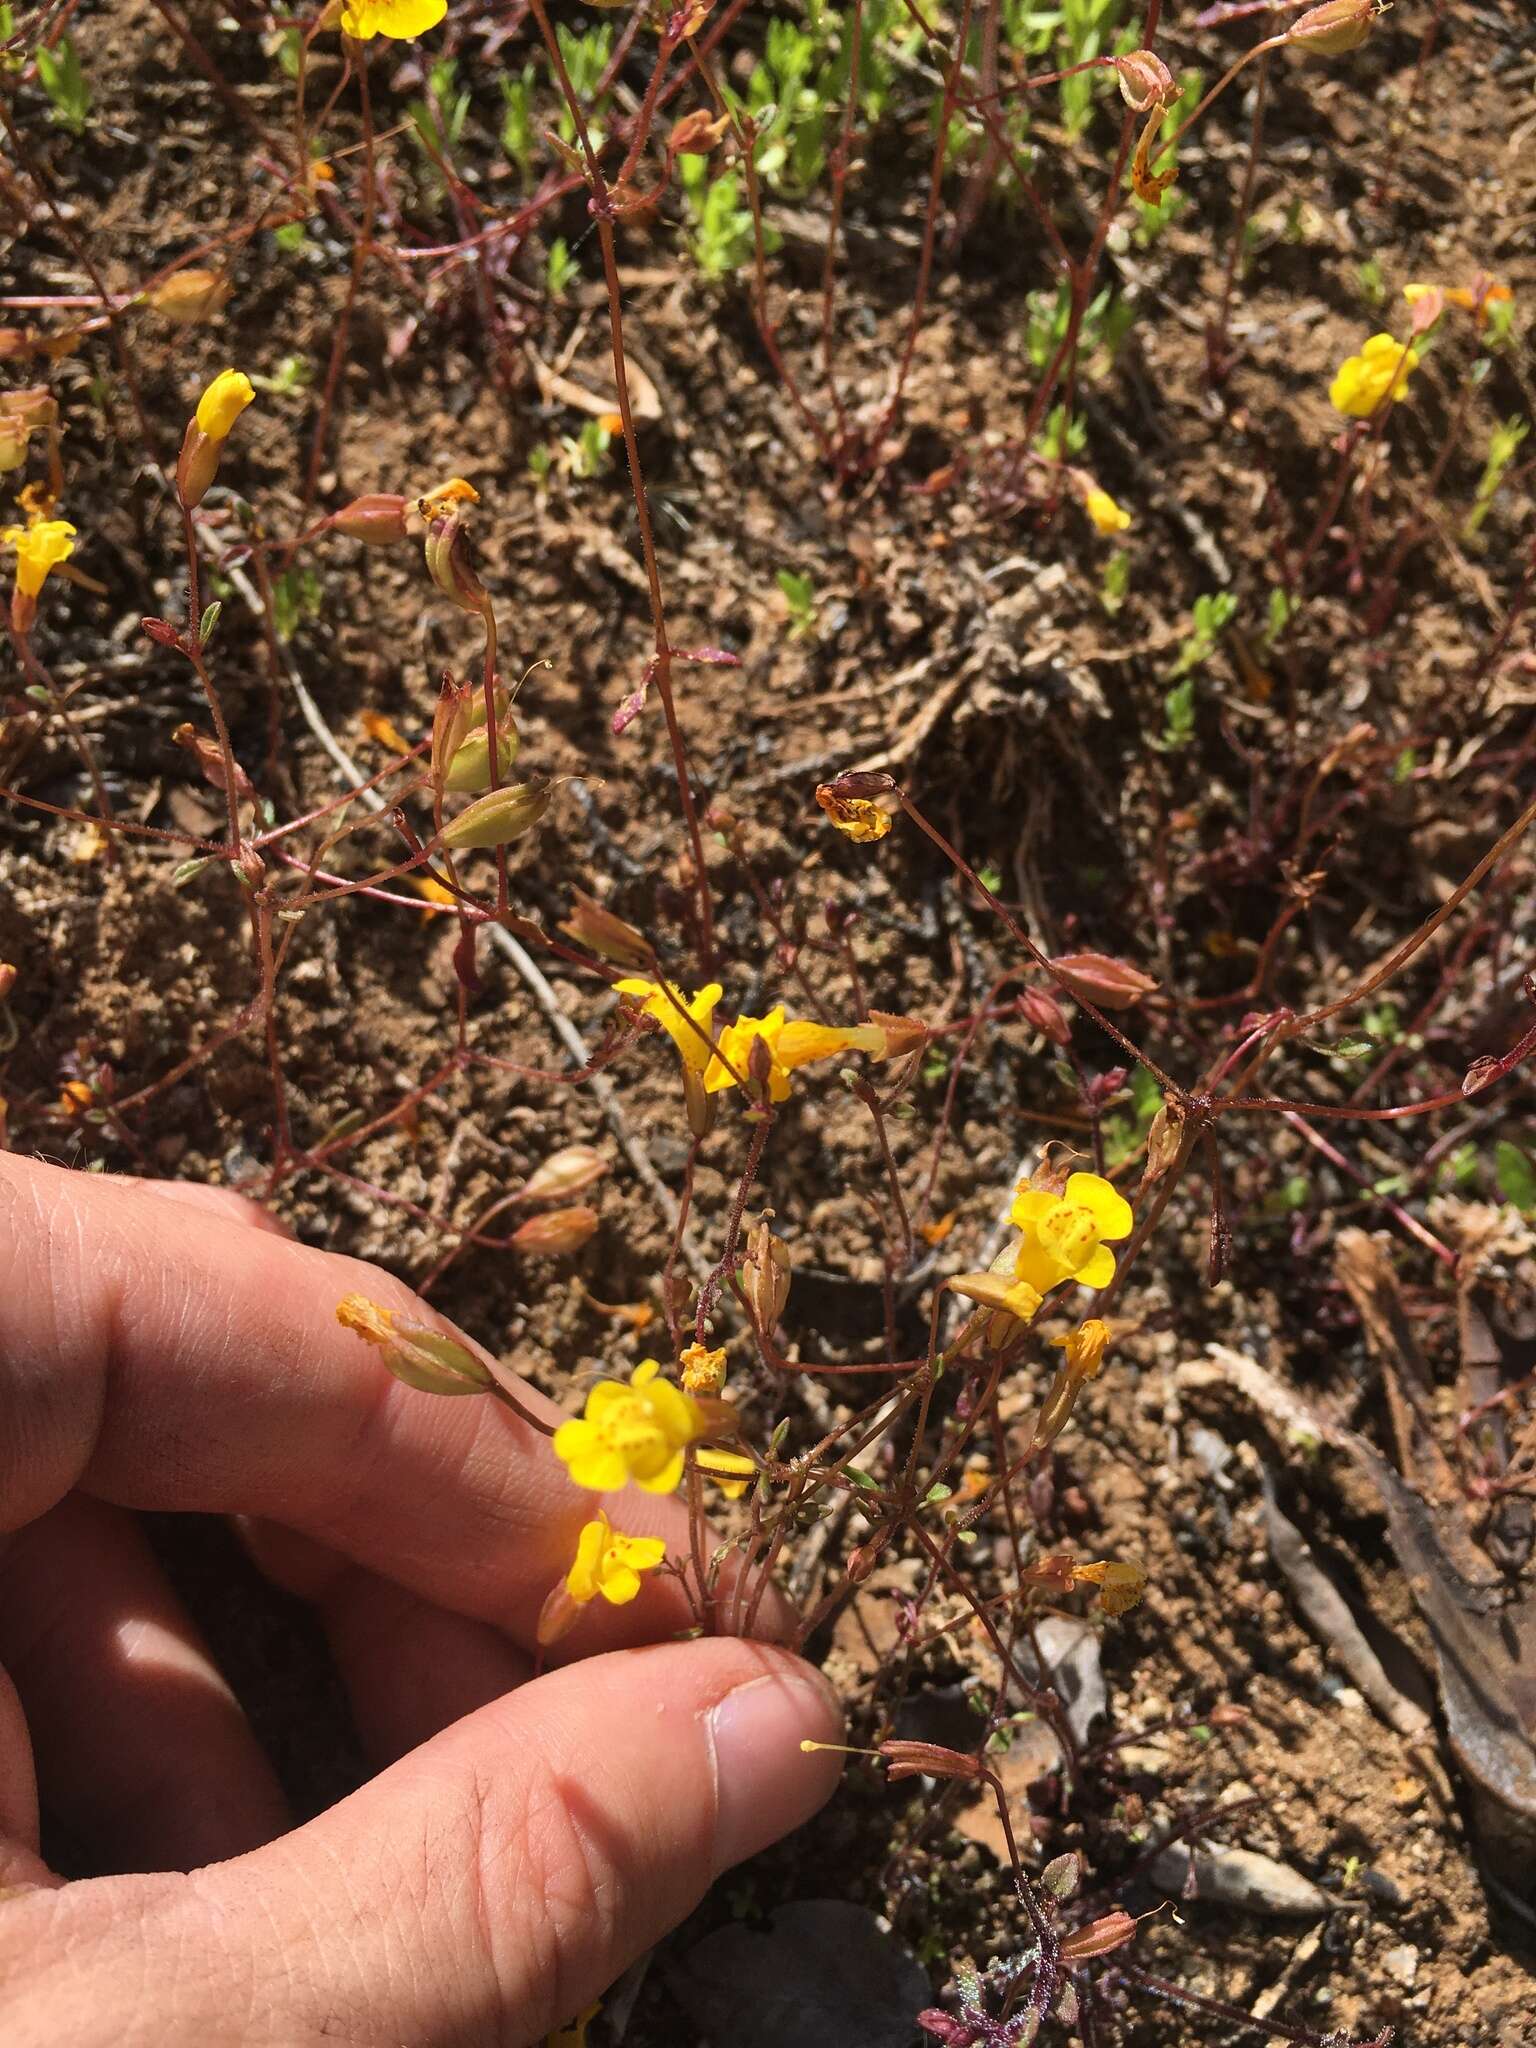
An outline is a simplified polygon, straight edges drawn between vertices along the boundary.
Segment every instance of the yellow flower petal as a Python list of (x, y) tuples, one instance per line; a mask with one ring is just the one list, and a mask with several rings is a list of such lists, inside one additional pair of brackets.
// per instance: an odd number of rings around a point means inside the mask
[(723, 1494), (729, 1499), (739, 1498), (757, 1474), (757, 1468), (753, 1460), (744, 1454), (711, 1448), (696, 1453), (696, 1460), (699, 1470), (718, 1484)]
[(617, 992), (636, 1000), (642, 1009), (663, 1027), (687, 1069), (702, 1076), (712, 1057), (713, 1012), (724, 991), (719, 983), (710, 983), (688, 1000), (678, 986), (630, 976), (612, 984)]
[(684, 1466), (683, 1452), (679, 1449), (660, 1469), (648, 1476), (637, 1473), (633, 1474), (634, 1482), (641, 1490), (659, 1494), (666, 1494), (675, 1491), (682, 1477)]
[(1089, 1209), (1095, 1219), (1101, 1239), (1117, 1241), (1130, 1235), (1134, 1226), (1134, 1216), (1129, 1204), (1107, 1179), (1094, 1173), (1074, 1172), (1067, 1181), (1063, 1196), (1067, 1201)]
[(418, 37), (438, 25), (446, 14), (446, 0), (346, 0), (341, 17), (341, 26), (344, 33), (356, 40), (368, 40), (377, 35), (402, 40)]
[(69, 522), (61, 520), (40, 520), (25, 528), (10, 527), (0, 534), (0, 542), (14, 549), (16, 554), (15, 586), (24, 595), (35, 599), (40, 592), (49, 572), (70, 556), (77, 530)]
[(1410, 374), (1419, 366), (1419, 353), (1385, 332), (1368, 337), (1359, 354), (1345, 359), (1330, 385), (1330, 399), (1335, 409), (1349, 417), (1368, 418), (1388, 399), (1397, 400), (1405, 394)]
[(1117, 1270), (1114, 1255), (1107, 1245), (1100, 1244), (1086, 1263), (1071, 1276), (1080, 1284), (1098, 1291), (1108, 1286), (1114, 1278)]
[(1132, 522), (1131, 516), (1106, 492), (1094, 485), (1085, 494), (1085, 507), (1091, 521), (1100, 534), (1110, 536), (1128, 529)]
[(253, 401), (255, 394), (251, 381), (243, 372), (228, 369), (219, 373), (205, 389), (196, 409), (196, 425), (203, 435), (215, 442), (225, 439), (243, 410)]

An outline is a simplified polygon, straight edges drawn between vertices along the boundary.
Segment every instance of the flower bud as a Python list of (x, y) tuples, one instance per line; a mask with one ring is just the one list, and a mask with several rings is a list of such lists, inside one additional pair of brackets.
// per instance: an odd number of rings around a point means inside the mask
[(773, 1056), (771, 1047), (761, 1033), (754, 1033), (747, 1057), (747, 1075), (759, 1100), (766, 1102), (773, 1071)]
[(526, 1220), (512, 1235), (511, 1244), (517, 1251), (534, 1256), (555, 1256), (571, 1254), (581, 1249), (597, 1231), (599, 1219), (596, 1211), (583, 1204), (548, 1211)]
[(1165, 1100), (1155, 1114), (1148, 1133), (1145, 1168), (1138, 1189), (1138, 1198), (1170, 1171), (1178, 1157), (1183, 1141), (1186, 1113), (1177, 1101)]
[(685, 1065), (682, 1075), (686, 1116), (692, 1136), (701, 1141), (710, 1135), (715, 1127), (719, 1097), (705, 1092), (702, 1075)]
[(217, 313), (230, 298), (231, 287), (227, 279), (216, 271), (189, 268), (175, 272), (145, 293), (148, 305), (176, 326), (192, 325)]
[(1043, 1449), (1058, 1437), (1070, 1419), (1085, 1380), (1083, 1375), (1073, 1371), (1069, 1364), (1057, 1374), (1048, 1391), (1035, 1425), (1030, 1446), (1031, 1452)]
[(1084, 997), (1101, 1009), (1118, 1010), (1130, 1008), (1159, 986), (1156, 981), (1123, 961), (1097, 952), (1086, 952), (1054, 958), (1050, 964), (1063, 979), (1072, 993)]
[(59, 415), (57, 402), (45, 387), (32, 387), (0, 394), (0, 473), (8, 473), (21, 467), (25, 460), (30, 436), (35, 430), (56, 428)]
[(1311, 8), (1295, 20), (1285, 33), (1284, 41), (1298, 44), (1310, 54), (1329, 55), (1348, 53), (1361, 46), (1369, 34), (1377, 15), (1382, 9), (1381, 0), (1323, 0), (1323, 4)]
[(435, 586), (458, 607), (483, 617), (490, 602), (470, 559), (466, 528), (457, 512), (451, 508), (433, 517), (428, 527), (424, 543), (426, 567)]
[(492, 1374), (461, 1342), (433, 1329), (403, 1311), (388, 1309), (358, 1294), (349, 1294), (336, 1306), (337, 1321), (380, 1349), (384, 1365), (397, 1378), (420, 1391), (448, 1395), (483, 1393), (494, 1385)]
[(328, 528), (345, 536), (372, 546), (389, 546), (405, 540), (407, 536), (407, 515), (410, 501), (400, 494), (370, 493), (357, 498), (330, 515), (326, 522)]
[(0, 1003), (4, 1003), (9, 998), (16, 986), (18, 979), (18, 970), (12, 962), (0, 961)]
[(570, 1198), (594, 1184), (609, 1171), (609, 1161), (591, 1145), (577, 1143), (559, 1149), (540, 1164), (518, 1192), (517, 1201), (530, 1203)]
[(1127, 1911), (1117, 1908), (1063, 1938), (1059, 1948), (1062, 1962), (1074, 1964), (1109, 1953), (1125, 1945), (1134, 1937), (1137, 1922)]
[[(491, 786), (489, 734), (484, 726), (471, 732), (453, 754), (443, 778), (443, 788), (458, 793), (473, 793), (487, 790)], [(509, 713), (504, 722), (498, 719), (497, 746), (500, 779), (505, 778), (516, 759), (519, 748), (519, 733)]]
[(254, 400), (254, 389), (244, 373), (226, 369), (213, 379), (201, 396), (194, 416), (188, 423), (176, 469), (176, 484), (181, 503), (189, 511), (197, 506), (216, 477), (224, 442), (242, 411)]
[(579, 889), (574, 889), (571, 915), (557, 928), (591, 951), (622, 966), (647, 972), (655, 966), (655, 951), (642, 933), (606, 909), (592, 897)]
[(740, 1276), (742, 1290), (756, 1327), (770, 1337), (784, 1315), (792, 1280), (792, 1263), (787, 1245), (773, 1234), (765, 1216), (754, 1225), (748, 1236), (747, 1249)]
[(430, 759), (433, 784), (441, 788), (453, 758), (473, 727), (473, 686), (459, 684), (445, 671), (434, 716)]
[(895, 791), (896, 785), (893, 777), (882, 771), (850, 771), (821, 786), (836, 798), (844, 800), (870, 800)]
[(940, 2044), (940, 2048), (976, 2048), (976, 2044), (982, 2037), (968, 2021), (958, 2019), (939, 2008), (928, 2008), (915, 2015), (915, 2023)]
[(1070, 1026), (1057, 999), (1046, 990), (1030, 988), (1019, 999), (1019, 1009), (1024, 1018), (1053, 1044), (1065, 1047), (1070, 1041)]
[(547, 810), (553, 789), (548, 782), (529, 782), (496, 789), (478, 798), (443, 828), (442, 843), (455, 851), (494, 848), (510, 844), (536, 826)]

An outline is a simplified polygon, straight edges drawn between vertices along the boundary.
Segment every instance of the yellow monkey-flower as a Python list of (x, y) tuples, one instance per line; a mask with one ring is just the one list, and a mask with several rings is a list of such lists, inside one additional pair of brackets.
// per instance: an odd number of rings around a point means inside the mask
[(223, 445), (242, 412), (256, 396), (250, 380), (243, 372), (227, 369), (219, 373), (203, 391), (192, 419), (188, 423), (177, 463), (176, 481), (179, 498), (187, 511), (197, 507), (216, 477)]
[(612, 1605), (628, 1604), (640, 1593), (643, 1574), (655, 1570), (664, 1559), (666, 1546), (662, 1538), (630, 1536), (614, 1529), (606, 1514), (600, 1511), (595, 1520), (585, 1525), (580, 1534), (575, 1558), (565, 1583), (572, 1600), (582, 1606), (599, 1596)]
[(1368, 337), (1359, 354), (1344, 359), (1330, 386), (1330, 399), (1335, 409), (1349, 417), (1370, 418), (1387, 399), (1398, 400), (1405, 395), (1410, 374), (1420, 365), (1419, 353), (1385, 332)]
[(390, 39), (407, 40), (420, 36), (439, 24), (446, 14), (446, 0), (345, 0), (341, 13), (341, 27), (344, 33), (355, 40), (364, 41), (380, 35)]
[(205, 389), (196, 408), (195, 419), (199, 431), (212, 441), (220, 441), (226, 438), (242, 412), (255, 398), (254, 386), (243, 372), (228, 369), (219, 373)]
[(704, 1088), (710, 1095), (737, 1085), (737, 1075), (749, 1075), (755, 1041), (762, 1040), (768, 1059), (768, 1092), (771, 1102), (782, 1102), (791, 1094), (790, 1072), (799, 1066), (831, 1057), (848, 1049), (859, 1049), (882, 1057), (886, 1047), (886, 1034), (879, 1026), (831, 1027), (810, 1021), (788, 1020), (782, 1006), (777, 1006), (763, 1018), (742, 1016), (719, 1033), (719, 1051), (704, 1076)]
[(69, 557), (77, 530), (68, 521), (44, 519), (34, 521), (26, 527), (10, 527), (0, 533), (0, 542), (15, 551), (16, 559), (12, 616), (17, 632), (29, 631), (36, 612), (36, 600), (50, 571)]
[(615, 1491), (632, 1482), (647, 1492), (668, 1493), (676, 1489), (684, 1470), (684, 1448), (708, 1432), (709, 1422), (696, 1400), (662, 1377), (658, 1361), (646, 1358), (635, 1370), (628, 1384), (602, 1380), (588, 1393), (583, 1416), (563, 1423), (554, 1435), (553, 1448), (577, 1485), (601, 1492)]
[(1107, 1180), (1094, 1173), (1076, 1172), (1069, 1176), (1061, 1195), (1025, 1185), (1012, 1204), (1011, 1219), (1023, 1234), (1015, 1259), (1015, 1277), (1042, 1293), (1071, 1279), (1096, 1290), (1106, 1287), (1114, 1277), (1117, 1265), (1108, 1244), (1130, 1236), (1134, 1220), (1129, 1204)]
[(1131, 515), (1100, 487), (1095, 484), (1087, 490), (1084, 500), (1085, 508), (1091, 522), (1101, 535), (1110, 536), (1128, 529), (1132, 523)]
[(641, 977), (626, 977), (614, 983), (616, 992), (631, 999), (643, 1012), (653, 1018), (671, 1038), (682, 1064), (684, 1093), (690, 1127), (699, 1138), (708, 1134), (714, 1114), (705, 1094), (704, 1075), (713, 1057), (713, 1014), (724, 989), (712, 981), (688, 999), (677, 985)]
[(606, 1513), (601, 1511), (580, 1530), (573, 1562), (566, 1576), (554, 1585), (544, 1603), (537, 1625), (536, 1639), (544, 1648), (561, 1638), (575, 1625), (583, 1608), (599, 1597), (611, 1605), (624, 1605), (637, 1598), (644, 1576), (659, 1567), (665, 1558), (665, 1543), (661, 1538), (631, 1536), (615, 1530)]

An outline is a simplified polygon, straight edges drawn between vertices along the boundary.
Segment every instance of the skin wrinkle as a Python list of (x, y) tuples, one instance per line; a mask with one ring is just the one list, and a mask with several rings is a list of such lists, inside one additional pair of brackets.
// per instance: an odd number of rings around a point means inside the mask
[[(596, 1953), (617, 1958), (620, 1948), (622, 1881), (588, 1829), (580, 1824), (569, 1794), (554, 1766), (541, 1757), (518, 1788), (522, 1813), (508, 1816), (524, 1847), (523, 1861), (530, 1873), (524, 1898), (533, 1906), (521, 1925), (523, 1956), (521, 1975), (543, 1989), (541, 1997), (524, 2006), (528, 2034), (534, 2037), (553, 2028), (579, 2002), (580, 1990), (571, 1973), (572, 1952), (589, 1945)], [(483, 1845), (493, 1837), (483, 1818), (476, 1869), (484, 1876), (488, 1915), (492, 1895)], [(484, 1810), (494, 1815), (496, 1794), (491, 1793)], [(505, 1834), (508, 1821), (496, 1832)]]
[[(106, 1408), (105, 1376), (59, 1375), (52, 1363), (67, 1353), (62, 1341), (61, 1286), (42, 1289), (40, 1302), (15, 1267), (21, 1249), (42, 1240), (45, 1266), (51, 1276), (58, 1270), (59, 1212), (67, 1206), (53, 1183), (0, 1177), (0, 1269), (5, 1279), (0, 1299), (27, 1298), (30, 1313), (42, 1323), (37, 1339), (21, 1356), (12, 1350), (13, 1335), (8, 1325), (0, 1324), (0, 1362), (5, 1368), (7, 1430), (14, 1449), (11, 1470), (0, 1460), (0, 1510), (9, 1529), (17, 1529), (47, 1509), (85, 1470), (104, 1423)], [(85, 1439), (73, 1477), (66, 1477), (54, 1493), (47, 1480), (62, 1448), (66, 1469), (70, 1463), (70, 1436), (84, 1417)], [(88, 1339), (93, 1333), (77, 1299), (74, 1306)], [(78, 1274), (79, 1260), (64, 1269)]]
[[(498, 1885), (517, 1895), (526, 1890), (528, 1857), (526, 1840), (512, 1835), (495, 1848), (486, 1817), (492, 1796), (489, 1778), (476, 1768), (471, 1773), (468, 1792), (473, 1811), (469, 1819), (474, 1851), (463, 1862), (473, 1924), (478, 1936), (479, 1953), (484, 1960), (490, 1983), (498, 1988), (496, 2004), (500, 2017), (494, 2022), (490, 2038), (501, 2048), (521, 2048), (512, 2035), (523, 2036), (524, 2021), (507, 2016), (500, 1990), (508, 1981), (509, 1967), (497, 1938), (496, 1917), (491, 1909), (488, 1873), (494, 1864), (512, 1863), (522, 1866), (509, 1887), (503, 1872)], [(473, 2016), (466, 2012), (466, 2026), (474, 2025)]]

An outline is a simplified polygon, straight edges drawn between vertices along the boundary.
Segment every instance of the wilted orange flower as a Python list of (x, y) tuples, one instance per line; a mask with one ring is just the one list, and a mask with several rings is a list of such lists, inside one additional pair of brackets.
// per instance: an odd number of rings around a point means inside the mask
[(1097, 1317), (1085, 1321), (1069, 1334), (1051, 1339), (1052, 1344), (1066, 1352), (1065, 1368), (1083, 1379), (1096, 1377), (1100, 1369), (1110, 1333), (1107, 1325)]
[(361, 722), (369, 737), (399, 755), (408, 755), (411, 751), (411, 746), (386, 714), (367, 708), (361, 715)]
[(1085, 1565), (1079, 1564), (1073, 1567), (1073, 1576), (1076, 1581), (1096, 1584), (1099, 1589), (1097, 1604), (1108, 1615), (1117, 1616), (1129, 1611), (1139, 1603), (1145, 1591), (1148, 1576), (1142, 1565), (1132, 1562), (1103, 1561)]
[(847, 837), (860, 844), (877, 841), (890, 833), (892, 817), (876, 803), (866, 798), (841, 796), (832, 785), (822, 784), (815, 789), (816, 800), (832, 824)]
[(699, 1343), (692, 1343), (681, 1352), (679, 1360), (681, 1381), (684, 1391), (691, 1396), (718, 1396), (724, 1390), (727, 1355), (725, 1348), (711, 1349)]

